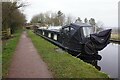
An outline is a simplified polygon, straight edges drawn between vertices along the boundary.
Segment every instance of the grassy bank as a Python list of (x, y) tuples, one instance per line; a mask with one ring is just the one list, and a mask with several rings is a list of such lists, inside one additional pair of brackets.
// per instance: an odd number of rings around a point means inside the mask
[(20, 35), (22, 31), (18, 31), (15, 35), (14, 33), (14, 37), (5, 41), (3, 41), (2, 52), (2, 75), (3, 77), (7, 77), (9, 67), (10, 67), (11, 62), (13, 54), (16, 48), (17, 44), (19, 40)]
[(115, 34), (111, 34), (111, 39), (114, 40), (120, 40), (120, 37), (119, 36), (120, 34)]
[(76, 58), (65, 52), (62, 53), (58, 52), (55, 50), (57, 47), (53, 45), (39, 36), (35, 35), (33, 32), (29, 31), (28, 33), (30, 38), (31, 36), (32, 41), (40, 54), (45, 62), (48, 64), (49, 69), (53, 74), (54, 77), (59, 78), (108, 78), (108, 76), (106, 74), (99, 71), (89, 64), (88, 64), (77, 58)]

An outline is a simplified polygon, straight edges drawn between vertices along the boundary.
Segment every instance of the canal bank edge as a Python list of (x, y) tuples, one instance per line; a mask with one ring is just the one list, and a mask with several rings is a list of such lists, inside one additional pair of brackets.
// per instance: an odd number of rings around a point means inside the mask
[(109, 78), (109, 77), (106, 73), (99, 71), (93, 66), (87, 63), (86, 63), (79, 59), (74, 57), (69, 54), (68, 55), (65, 51), (65, 54), (56, 54), (57, 52), (55, 50), (56, 46), (55, 46), (41, 38), (40, 36), (35, 35), (32, 31), (28, 31), (29, 37), (31, 38), (33, 43), (42, 57), (45, 62), (47, 63), (49, 68), (52, 72), (55, 78)]

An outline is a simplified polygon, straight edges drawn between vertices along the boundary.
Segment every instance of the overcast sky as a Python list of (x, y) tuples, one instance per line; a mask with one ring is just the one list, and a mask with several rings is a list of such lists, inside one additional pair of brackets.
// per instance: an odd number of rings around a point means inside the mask
[(102, 21), (106, 27), (118, 27), (118, 1), (120, 0), (29, 0), (25, 1), (28, 2), (29, 6), (27, 6), (24, 10), (24, 14), (25, 12), (28, 21), (30, 21), (33, 16), (39, 13), (49, 11), (58, 12), (56, 11), (60, 10), (64, 13), (68, 15), (69, 14), (77, 18), (78, 17), (79, 17), (83, 20), (87, 17), (88, 19), (93, 18), (95, 18), (96, 21)]

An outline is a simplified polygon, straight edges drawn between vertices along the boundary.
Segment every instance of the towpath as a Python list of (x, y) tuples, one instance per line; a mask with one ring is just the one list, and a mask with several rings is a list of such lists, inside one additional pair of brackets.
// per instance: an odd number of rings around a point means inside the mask
[(26, 32), (23, 32), (22, 34), (19, 42), (14, 55), (12, 61), (9, 71), (8, 76), (8, 78), (51, 78), (53, 77), (51, 73), (48, 69), (47, 65), (41, 58), (34, 46), (30, 38), (28, 37)]

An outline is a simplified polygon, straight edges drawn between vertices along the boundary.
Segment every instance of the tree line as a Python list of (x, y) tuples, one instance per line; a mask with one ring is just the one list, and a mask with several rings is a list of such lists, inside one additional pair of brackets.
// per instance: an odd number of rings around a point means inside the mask
[(31, 22), (32, 23), (39, 23), (41, 27), (42, 26), (60, 26), (65, 25), (76, 22), (77, 21), (84, 23), (86, 23), (92, 25), (94, 27), (96, 27), (97, 31), (102, 30), (103, 24), (102, 22), (98, 22), (97, 24), (94, 18), (90, 18), (90, 19), (89, 21), (86, 17), (83, 22), (79, 16), (75, 21), (74, 18), (74, 17), (70, 15), (66, 15), (62, 12), (61, 11), (55, 12), (48, 12), (50, 11), (44, 13), (40, 13), (32, 17)]
[(26, 21), (25, 16), (19, 8), (26, 6), (25, 5), (25, 4), (17, 2), (2, 2), (2, 31), (4, 32), (5, 31), (10, 33), (8, 34), (14, 34), (18, 29), (23, 28), (20, 26), (24, 26), (23, 25)]
[(41, 13), (40, 14), (33, 16), (33, 17), (31, 21), (31, 23), (39, 23), (42, 25), (40, 26), (44, 26), (48, 25), (48, 26), (52, 25), (56, 26), (63, 25), (65, 20), (65, 15), (60, 11), (59, 11), (56, 13), (51, 12)]
[(34, 18), (31, 19), (31, 23), (40, 23), (41, 26), (47, 26), (45, 25), (50, 26), (52, 25), (53, 26), (61, 26), (65, 24), (69, 24), (69, 23), (73, 22), (73, 17), (70, 15), (66, 15), (62, 12), (60, 11), (56, 12), (48, 11), (47, 12), (38, 14), (32, 17)]

